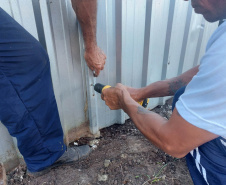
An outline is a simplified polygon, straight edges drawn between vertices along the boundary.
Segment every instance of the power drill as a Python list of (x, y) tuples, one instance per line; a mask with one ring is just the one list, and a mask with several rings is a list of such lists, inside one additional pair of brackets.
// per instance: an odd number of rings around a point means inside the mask
[[(105, 85), (98, 83), (94, 85), (94, 90), (99, 93), (101, 94), (103, 90), (112, 87), (109, 85)], [(142, 101), (138, 102), (139, 104), (145, 108), (146, 108), (149, 102), (149, 99), (147, 98)]]

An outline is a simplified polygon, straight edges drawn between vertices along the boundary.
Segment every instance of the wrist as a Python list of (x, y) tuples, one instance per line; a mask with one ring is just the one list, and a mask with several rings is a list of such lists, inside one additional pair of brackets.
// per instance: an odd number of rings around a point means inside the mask
[(129, 91), (123, 91), (122, 94), (121, 102), (121, 106), (124, 112), (128, 114), (128, 116), (130, 112), (129, 110), (131, 105), (136, 104), (138, 103), (132, 98), (128, 92)]
[(85, 51), (87, 52), (91, 52), (96, 51), (97, 46), (98, 47), (96, 42), (92, 42), (85, 45)]
[(146, 98), (148, 98), (145, 94), (146, 89), (144, 88), (146, 87), (137, 89), (137, 95), (136, 95), (138, 100), (141, 101), (145, 99)]

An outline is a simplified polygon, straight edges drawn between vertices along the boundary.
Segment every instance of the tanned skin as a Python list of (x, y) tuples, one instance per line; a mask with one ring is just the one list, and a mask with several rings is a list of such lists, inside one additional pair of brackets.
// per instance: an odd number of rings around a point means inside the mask
[(105, 89), (102, 93), (102, 98), (109, 107), (111, 109), (123, 109), (130, 117), (136, 126), (143, 134), (146, 137), (155, 145), (160, 148), (167, 153), (175, 157), (179, 158), (183, 157), (193, 149), (219, 136), (199, 128), (191, 124), (182, 118), (175, 107), (170, 119), (168, 120), (155, 113), (144, 108), (136, 102), (145, 98), (160, 97), (174, 95), (177, 90), (190, 82), (193, 77), (198, 71), (198, 66), (177, 77), (170, 79), (153, 83), (148, 86), (144, 88), (139, 89), (135, 89), (128, 87), (124, 86), (121, 84), (117, 84), (115, 88), (111, 88)]
[(97, 20), (96, 22), (97, 6), (97, 0), (71, 0), (72, 4), (72, 6), (77, 16), (79, 22), (81, 26), (82, 31), (85, 44), (85, 52), (84, 56), (88, 66), (94, 73), (94, 76), (98, 76), (101, 70), (105, 69), (104, 68), (106, 57), (102, 50), (97, 46), (96, 37), (96, 26)]
[(138, 89), (127, 87), (127, 89), (134, 100), (138, 101), (138, 102), (148, 97), (154, 98), (155, 97), (173, 96), (176, 92), (177, 90), (186, 85), (190, 82), (194, 75), (197, 74), (199, 65), (195, 67), (191, 69), (179, 76), (174, 78), (169, 79), (162, 81), (158, 81), (151, 84), (150, 85), (143, 88)]

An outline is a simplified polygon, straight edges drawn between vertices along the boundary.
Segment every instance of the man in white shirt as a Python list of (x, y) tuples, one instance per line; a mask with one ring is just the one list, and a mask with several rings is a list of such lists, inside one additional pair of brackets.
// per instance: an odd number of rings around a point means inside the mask
[[(226, 87), (226, 22), (220, 25), (210, 39), (207, 45), (206, 52), (201, 61), (199, 66), (193, 68), (177, 77), (153, 83), (146, 87), (139, 89), (135, 89), (127, 87), (121, 84), (117, 84), (115, 88), (105, 89), (102, 94), (102, 98), (111, 109), (123, 109), (131, 118), (139, 130), (154, 144), (170, 155), (179, 158), (186, 156), (188, 167), (194, 184), (224, 184), (226, 181)], [(212, 22), (218, 21), (226, 18), (226, 0), (192, 0), (191, 3), (196, 13), (202, 14), (207, 21)], [(167, 120), (157, 114), (147, 110), (140, 106), (137, 102), (146, 98), (169, 96), (174, 94), (173, 112), (171, 118)]]

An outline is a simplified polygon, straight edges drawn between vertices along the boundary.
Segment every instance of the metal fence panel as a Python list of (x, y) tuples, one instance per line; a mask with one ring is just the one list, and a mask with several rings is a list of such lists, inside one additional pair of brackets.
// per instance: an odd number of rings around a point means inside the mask
[[(83, 86), (83, 71), (80, 60), (80, 55), (78, 35), (78, 24), (76, 24), (75, 14), (72, 9), (69, 1), (65, 1), (57, 0), (51, 1), (41, 0), (40, 5), (42, 13), (42, 18), (43, 22), (46, 41), (47, 50), (49, 54), (50, 58), (51, 70), (55, 94), (60, 114), (60, 116), (65, 135), (67, 135), (68, 131), (83, 124), (87, 122), (86, 111), (86, 92)], [(65, 138), (68, 140), (68, 137)]]
[[(194, 13), (189, 2), (185, 2), (178, 0), (169, 1), (157, 0), (145, 0), (135, 1), (133, 0), (115, 1), (115, 20), (104, 19), (112, 11), (107, 10), (109, 1), (103, 1), (99, 0), (99, 12), (101, 8), (104, 13), (98, 19), (100, 23), (98, 32), (101, 32), (101, 38), (98, 38), (98, 43), (109, 57), (109, 45), (116, 47), (116, 58), (107, 59), (107, 64), (104, 71), (99, 78), (94, 79), (90, 73), (87, 73), (87, 84), (89, 84), (88, 93), (89, 102), (94, 102), (89, 104), (90, 116), (90, 126), (94, 132), (117, 121), (117, 123), (123, 123), (127, 117), (124, 113), (120, 111), (116, 113), (106, 108), (98, 95), (95, 95), (91, 87), (96, 81), (106, 84), (115, 85), (115, 82), (121, 82), (126, 85), (137, 87), (144, 86), (156, 81), (175, 76), (198, 64), (200, 58), (204, 53), (204, 49), (209, 37), (217, 26), (217, 23), (211, 24), (207, 23), (201, 16)], [(115, 41), (111, 43), (109, 37), (106, 25), (110, 24), (114, 21), (116, 32)], [(155, 98), (151, 99), (148, 108), (152, 108), (159, 104), (163, 104), (167, 97), (165, 98)], [(114, 63), (116, 67), (109, 68), (109, 64)]]
[[(201, 16), (194, 13), (189, 2), (184, 2), (180, 0), (165, 1), (163, 0), (98, 0), (97, 27), (97, 43), (107, 56), (105, 68), (98, 78), (94, 78), (91, 72), (86, 65), (83, 55), (84, 45), (81, 31), (75, 14), (71, 6), (70, 0), (1, 0), (0, 5), (6, 11), (32, 34), (35, 38), (39, 39), (48, 52), (50, 60), (53, 84), (61, 121), (64, 131), (67, 143), (79, 136), (74, 134), (77, 128), (88, 125), (92, 133), (98, 133), (99, 129), (106, 127), (115, 123), (123, 123), (128, 116), (120, 110), (114, 111), (110, 111), (109, 109), (101, 99), (100, 95), (95, 92), (93, 86), (97, 82), (114, 86), (116, 83), (120, 82), (126, 85), (139, 88), (156, 81), (175, 76), (198, 64), (205, 51), (206, 44), (210, 36), (217, 27), (217, 23), (211, 24), (207, 23)], [(16, 158), (14, 143), (4, 127), (0, 124), (0, 162), (5, 162)], [(150, 100), (148, 108), (152, 108), (159, 104), (165, 103), (166, 98), (154, 98)], [(6, 155), (9, 151), (12, 155)]]

